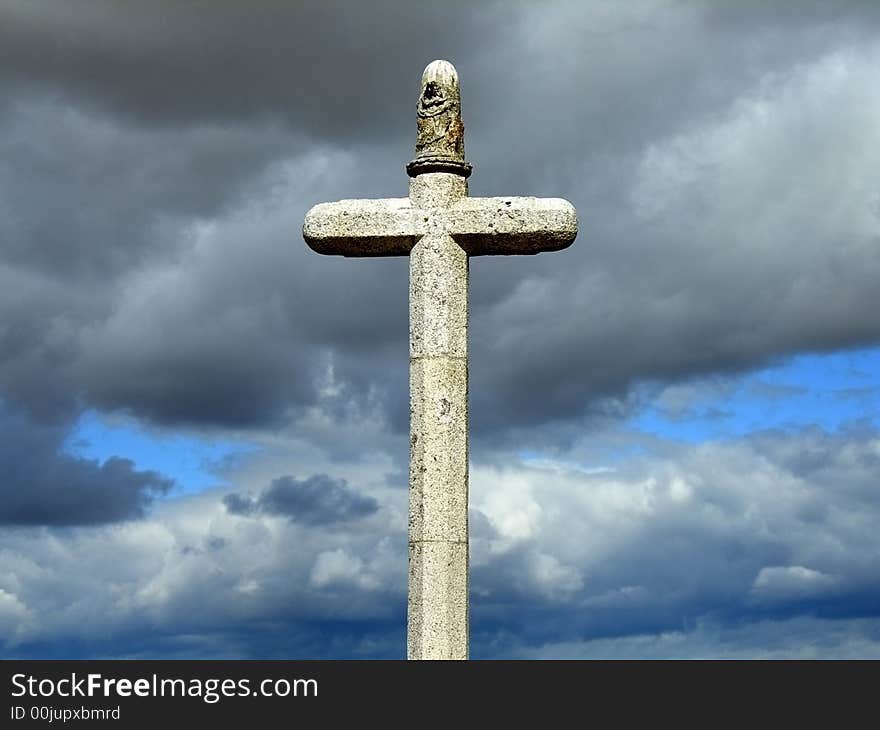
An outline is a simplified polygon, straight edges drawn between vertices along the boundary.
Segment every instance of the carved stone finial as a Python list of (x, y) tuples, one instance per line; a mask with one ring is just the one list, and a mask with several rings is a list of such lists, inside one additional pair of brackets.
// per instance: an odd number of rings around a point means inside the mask
[(421, 89), (417, 109), (418, 134), (415, 148), (416, 158), (406, 166), (407, 172), (411, 177), (428, 172), (450, 172), (469, 177), (472, 167), (464, 160), (464, 126), (461, 120), (461, 107), (458, 75), (453, 65), (446, 60), (435, 60), (427, 66), (423, 74)]

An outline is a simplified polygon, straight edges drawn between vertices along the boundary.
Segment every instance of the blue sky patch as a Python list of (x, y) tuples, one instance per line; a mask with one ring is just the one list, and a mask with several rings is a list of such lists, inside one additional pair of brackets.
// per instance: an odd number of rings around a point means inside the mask
[(791, 429), (815, 424), (829, 431), (835, 431), (845, 424), (860, 421), (880, 426), (880, 347), (834, 353), (801, 355), (774, 366), (756, 371), (737, 379), (717, 378), (666, 388), (645, 408), (630, 420), (629, 425), (635, 430), (664, 438), (693, 443), (741, 436), (754, 431), (771, 428)]
[(257, 447), (248, 442), (217, 439), (182, 433), (163, 433), (155, 429), (145, 428), (130, 420), (103, 416), (92, 409), (83, 413), (64, 445), (68, 453), (102, 462), (113, 456), (131, 459), (141, 470), (155, 470), (176, 480), (172, 495), (190, 494), (225, 482), (217, 473), (233, 459), (255, 451)]

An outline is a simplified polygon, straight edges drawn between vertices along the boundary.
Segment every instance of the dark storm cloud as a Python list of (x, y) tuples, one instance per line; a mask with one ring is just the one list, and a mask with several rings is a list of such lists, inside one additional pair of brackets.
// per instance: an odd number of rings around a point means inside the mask
[[(561, 74), (537, 76), (528, 105), (553, 115), (529, 114), (511, 104), (499, 115), (507, 128), (517, 123), (530, 143), (510, 156), (498, 145), (491, 161), (509, 188), (528, 183), (530, 194), (562, 194), (576, 202), (582, 224), (578, 239), (568, 251), (527, 260), (478, 259), (471, 264), (474, 307), (471, 333), (473, 418), (477, 431), (497, 431), (512, 423), (527, 425), (590, 412), (614, 414), (637, 381), (674, 381), (702, 373), (743, 371), (802, 350), (825, 350), (878, 342), (876, 319), (860, 315), (879, 307), (876, 286), (880, 219), (867, 215), (879, 193), (867, 166), (852, 163), (859, 149), (873, 149), (874, 112), (858, 115), (877, 50), (869, 41), (880, 17), (876, 4), (847, 4), (807, 15), (798, 23), (762, 26), (764, 10), (731, 14), (737, 32), (695, 3), (658, 4), (639, 27), (569, 8), (532, 30), (545, 54), (553, 39), (569, 52)], [(607, 38), (589, 31), (604, 24), (611, 26)], [(561, 81), (577, 79), (576, 94)], [(848, 211), (843, 215), (827, 215), (828, 209)]]
[(276, 127), (266, 126), (258, 131), (213, 123), (187, 128), (120, 127), (113, 119), (86, 114), (78, 104), (51, 96), (22, 97), (2, 122), (5, 133), (0, 141), (0, 183), (4, 192), (0, 225), (4, 264), (38, 271), (78, 284), (107, 287), (120, 272), (143, 265), (145, 261), (175, 254), (181, 242), (177, 227), (195, 218), (215, 216), (224, 206), (235, 202), (242, 183), (273, 159), (299, 151), (303, 144)]
[(426, 55), (440, 51), (453, 56), (477, 45), (492, 14), (467, 2), (446, 3), (442, 8), (430, 3), (371, 2), (293, 3), (268, 0), (246, 3), (229, 0), (175, 0), (121, 4), (108, 0), (74, 0), (59, 7), (57, 3), (34, 0), (5, 6), (0, 27), (0, 74), (14, 87), (36, 85), (106, 109), (140, 123), (170, 125), (210, 122), (236, 122), (269, 116), (316, 137), (348, 140), (355, 129), (360, 137), (386, 134), (407, 124), (395, 111), (399, 100), (411, 107), (416, 84), (411, 69), (426, 64)]
[[(6, 3), (0, 10), (0, 84), (3, 90), (0, 172), (0, 244), (8, 304), (2, 315), (7, 345), (0, 380), (5, 396), (45, 420), (64, 420), (82, 395), (98, 407), (128, 409), (160, 423), (275, 424), (290, 407), (314, 402), (314, 372), (324, 364), (326, 343), (375, 348), (380, 328), (400, 330), (407, 313), (383, 314), (366, 329), (338, 316), (347, 299), (381, 302), (388, 291), (381, 274), (360, 280), (356, 290), (332, 269), (337, 304), (317, 305), (303, 290), (327, 291), (326, 282), (301, 281), (309, 267), (290, 253), (299, 246), (298, 223), (311, 200), (307, 192), (298, 197), (289, 226), (262, 251), (249, 250), (261, 235), (259, 220), (233, 243), (247, 255), (244, 269), (229, 259), (227, 271), (244, 279), (218, 292), (216, 266), (198, 281), (179, 279), (172, 294), (193, 293), (191, 309), (176, 312), (160, 337), (122, 323), (97, 364), (84, 349), (131, 289), (157, 261), (174, 267), (194, 245), (193, 226), (219, 217), (272, 162), (299, 159), (326, 138), (348, 145), (353, 136), (380, 137), (412, 124), (386, 98), (388, 89), (411, 109), (417, 80), (400, 58), (409, 54), (414, 68), (425, 64), (424, 54), (451, 20), (430, 6), (346, 3), (325, 7), (283, 3), (101, 3)], [(250, 194), (272, 198), (273, 175)], [(362, 373), (354, 382), (359, 393), (372, 385)], [(278, 282), (248, 276), (254, 265)], [(386, 111), (385, 116), (360, 113), (367, 107)], [(139, 344), (147, 339), (156, 347), (146, 353)], [(314, 101), (321, 96), (332, 100), (331, 107)], [(411, 144), (401, 145), (401, 163)], [(455, 34), (466, 47), (465, 32)], [(376, 52), (394, 46), (395, 53)]]
[(0, 417), (0, 525), (37, 526), (95, 525), (143, 517), (146, 508), (154, 498), (167, 492), (172, 487), (172, 481), (153, 471), (137, 470), (131, 460), (113, 457), (101, 463), (67, 454), (62, 450), (63, 433), (58, 430), (35, 427), (23, 418), (4, 411)]
[(307, 525), (318, 526), (347, 521), (372, 514), (378, 510), (378, 503), (374, 498), (361, 495), (349, 488), (345, 480), (336, 479), (324, 474), (316, 474), (302, 480), (289, 476), (277, 478), (256, 497), (246, 497), (233, 493), (224, 497), (224, 503), (229, 513), (246, 516), (253, 514), (276, 515), (288, 517), (292, 521)]
[(758, 32), (788, 30), (801, 27), (820, 27), (824, 22), (830, 28), (843, 17), (849, 17), (856, 22), (855, 31), (859, 26), (866, 32), (870, 32), (872, 26), (880, 20), (875, 3), (871, 0), (841, 0), (833, 4), (818, 0), (801, 0), (797, 3), (779, 2), (767, 2), (763, 0), (742, 0), (736, 3), (724, 3), (708, 2), (704, 4), (707, 23), (740, 31)]
[(3, 394), (44, 420), (64, 419), (82, 402), (107, 410), (121, 409), (163, 425), (275, 426), (322, 403), (321, 381), (332, 369), (341, 418), (347, 405), (375, 409), (398, 431), (406, 425), (406, 262), (325, 259), (307, 251), (298, 234), (304, 211), (319, 200), (406, 194), (403, 165), (412, 153), (417, 76), (427, 60), (447, 55), (460, 67), (473, 194), (562, 195), (580, 210), (581, 235), (569, 251), (532, 258), (472, 262), (471, 360), (474, 431), (485, 436), (590, 414), (615, 417), (629, 408), (633, 384), (753, 368), (804, 350), (819, 351), (877, 342), (877, 215), (871, 128), (879, 103), (869, 76), (880, 54), (872, 38), (879, 14), (875, 4), (810, 5), (795, 23), (785, 3), (760, 3), (732, 12), (707, 4), (646, 0), (635, 3), (376, 4), (182, 3), (8, 3), (0, 27), (0, 82), (3, 86), (0, 227), (4, 357), (0, 372)]

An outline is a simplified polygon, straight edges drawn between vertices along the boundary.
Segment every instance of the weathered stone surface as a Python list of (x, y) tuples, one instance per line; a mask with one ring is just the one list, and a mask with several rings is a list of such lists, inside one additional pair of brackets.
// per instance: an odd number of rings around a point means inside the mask
[(321, 254), (352, 256), (410, 255), (410, 396), (411, 420), (409, 544), (408, 657), (412, 659), (465, 659), (468, 654), (468, 379), (467, 349), (469, 256), (527, 254), (561, 249), (571, 244), (577, 234), (577, 214), (567, 200), (524, 197), (469, 198), (467, 180), (471, 168), (464, 160), (464, 143), (457, 73), (450, 63), (436, 60), (425, 69), (419, 101), (416, 158), (406, 167), (411, 179), (408, 199), (350, 200), (316, 205), (307, 213), (302, 233), (309, 246)]
[(461, 660), (468, 658), (468, 621), (469, 617), (468, 596), (468, 546), (466, 542), (420, 542), (409, 546), (409, 586), (407, 655), (409, 659)]
[(448, 355), (465, 357), (467, 353), (468, 297), (468, 256), (447, 233), (429, 233), (421, 238), (410, 254), (410, 357)]
[(465, 357), (413, 357), (410, 368), (411, 416), (409, 541), (413, 543), (424, 541), (467, 541), (468, 469), (468, 384), (467, 361)]
[(464, 127), (461, 117), (460, 93), (458, 76), (453, 64), (443, 60), (437, 60), (428, 65), (423, 73), (421, 91), (417, 107), (417, 127), (416, 158), (406, 166), (408, 174), (413, 177), (424, 173), (439, 172), (452, 172), (466, 177), (470, 175), (471, 167), (464, 159)]
[(423, 233), (410, 255), (410, 406), (411, 425), (409, 539), (411, 581), (408, 602), (408, 657), (416, 659), (467, 659), (468, 503), (468, 385), (467, 352), (468, 299), (468, 255), (448, 233), (448, 207), (468, 194), (464, 177), (442, 171), (418, 175), (411, 183), (411, 201), (425, 212), (416, 220)]
[(315, 205), (307, 214), (302, 233), (309, 246), (319, 253), (352, 256), (386, 256), (409, 255), (418, 239), (431, 232), (449, 233), (469, 256), (533, 254), (563, 249), (572, 243), (577, 233), (578, 223), (576, 211), (568, 201), (556, 198), (515, 197), (467, 198), (467, 182), (460, 176), (449, 173), (427, 173), (411, 179), (410, 199), (350, 200)]
[(556, 198), (515, 197), (494, 197), (490, 198), (469, 198), (460, 200), (447, 211), (447, 229), (458, 243), (472, 256), (489, 255), (523, 255), (563, 249), (573, 242), (577, 234), (578, 222), (575, 209), (567, 200)]
[(351, 256), (387, 256), (408, 255), (420, 235), (413, 217), (418, 213), (407, 198), (370, 200), (356, 199), (315, 205), (307, 212), (303, 226), (303, 237), (310, 248), (321, 254)]
[[(445, 220), (445, 210), (458, 201), (468, 198), (468, 186), (467, 179), (455, 173), (445, 172), (433, 172), (420, 174), (410, 180), (409, 198), (413, 205), (421, 210), (430, 212), (438, 221)], [(416, 223), (428, 223), (424, 216), (414, 219)]]

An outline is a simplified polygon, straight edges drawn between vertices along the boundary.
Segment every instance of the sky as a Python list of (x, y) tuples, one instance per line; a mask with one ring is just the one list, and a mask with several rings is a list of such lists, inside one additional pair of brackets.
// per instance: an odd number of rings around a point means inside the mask
[(470, 266), (470, 400), (471, 656), (478, 658), (880, 658), (880, 84), (880, 6), (877, 2), (602, 0), (464, 3), (0, 0), (0, 656), (27, 658), (401, 658), (405, 657), (408, 421), (407, 261), (319, 257), (301, 240), (303, 214), (319, 201), (406, 196), (421, 72), (436, 57), (451, 60), (459, 71), (471, 194), (565, 197), (579, 210), (580, 234), (570, 249), (531, 257), (481, 257)]

